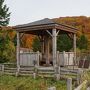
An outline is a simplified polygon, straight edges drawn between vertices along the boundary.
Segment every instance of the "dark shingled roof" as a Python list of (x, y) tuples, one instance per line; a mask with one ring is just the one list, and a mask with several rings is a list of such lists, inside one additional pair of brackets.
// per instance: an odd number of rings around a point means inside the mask
[(31, 23), (19, 25), (15, 26), (18, 27), (23, 27), (32, 26), (43, 25), (52, 24), (56, 24), (54, 21), (48, 18), (44, 18), (46, 19), (39, 20)]
[(40, 20), (29, 23), (20, 25), (17, 25), (13, 28), (17, 28), (30, 27), (34, 26), (47, 25), (56, 24), (60, 25), (74, 29), (77, 29), (75, 27), (61, 23), (57, 23), (55, 20), (47, 18)]

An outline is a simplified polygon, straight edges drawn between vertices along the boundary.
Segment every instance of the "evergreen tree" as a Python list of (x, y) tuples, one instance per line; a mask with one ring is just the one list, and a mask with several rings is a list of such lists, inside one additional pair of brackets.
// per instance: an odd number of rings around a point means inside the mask
[(61, 34), (57, 39), (57, 50), (62, 52), (63, 51), (70, 51), (68, 50), (72, 49), (72, 45), (73, 47), (72, 43), (73, 44), (72, 40), (70, 40), (70, 38), (65, 34)]
[(33, 47), (33, 51), (41, 51), (41, 47), (40, 40), (36, 37), (33, 42), (32, 47)]
[[(15, 52), (14, 44), (13, 46), (12, 40), (11, 42), (8, 32), (9, 34), (9, 30), (5, 30), (5, 28), (2, 28), (0, 31), (0, 63), (6, 62), (10, 60), (11, 60), (15, 59), (13, 57), (15, 56), (13, 52), (14, 50)], [(8, 13), (9, 9), (5, 3), (4, 5), (4, 1), (6, 0), (0, 0), (0, 26), (7, 26), (9, 23), (10, 18), (10, 14), (9, 11)]]
[(78, 40), (77, 43), (77, 45), (80, 50), (85, 49), (86, 50), (88, 46), (88, 41), (84, 34), (82, 35), (81, 36)]
[[(60, 34), (62, 35), (58, 36), (57, 41), (57, 50), (60, 51), (70, 51), (68, 50), (72, 49), (73, 45), (72, 39), (71, 41), (70, 38), (65, 34)], [(33, 47), (33, 51), (40, 51), (41, 49), (41, 45), (40, 40), (36, 37), (33, 42), (32, 47)]]
[(9, 9), (6, 4), (4, 6), (4, 1), (6, 0), (0, 0), (0, 26), (7, 26), (9, 23), (10, 18), (10, 14), (9, 11), (8, 13)]

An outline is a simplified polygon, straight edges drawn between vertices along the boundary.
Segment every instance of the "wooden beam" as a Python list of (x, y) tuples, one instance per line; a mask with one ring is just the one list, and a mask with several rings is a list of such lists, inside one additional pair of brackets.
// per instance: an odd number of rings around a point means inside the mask
[(42, 36), (38, 36), (41, 43), (41, 53), (44, 54), (44, 36), (40, 35)]
[(56, 34), (58, 35), (60, 31), (59, 29)]
[(20, 36), (18, 31), (17, 34), (17, 66), (19, 72), (20, 64)]
[(74, 54), (74, 61), (76, 61), (76, 34), (74, 34), (74, 38), (73, 36), (74, 40), (73, 42)]
[(25, 34), (26, 33), (22, 33), (19, 35), (20, 37), (21, 40)]
[(46, 30), (48, 34), (52, 37), (52, 34), (47, 30)]
[(57, 46), (57, 39), (56, 35), (57, 37), (56, 30), (57, 29), (52, 29), (52, 37), (53, 35), (52, 40), (52, 48), (53, 60), (53, 66), (56, 66), (56, 62), (57, 60), (56, 56)]
[(71, 33), (67, 33), (67, 35), (72, 41), (73, 39), (73, 34)]
[(46, 60), (46, 64), (49, 65), (49, 53), (50, 55), (49, 48), (49, 36), (46, 36), (45, 39), (45, 50)]

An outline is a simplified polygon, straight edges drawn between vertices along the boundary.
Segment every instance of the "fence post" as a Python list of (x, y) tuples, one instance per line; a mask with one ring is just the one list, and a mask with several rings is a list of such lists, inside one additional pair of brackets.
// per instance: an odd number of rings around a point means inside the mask
[(55, 76), (56, 80), (60, 80), (60, 67), (59, 66), (55, 66)]
[(68, 78), (67, 81), (67, 90), (72, 90), (72, 78)]
[(57, 62), (56, 62), (58, 66), (60, 66), (59, 55), (59, 51), (57, 51)]
[(4, 74), (4, 68), (5, 68), (3, 64), (2, 66), (2, 74)]
[(37, 66), (39, 66), (39, 51), (37, 51)]
[(34, 70), (33, 77), (35, 80), (38, 72), (38, 66), (36, 65), (34, 65)]
[(77, 84), (79, 85), (81, 83), (81, 79), (80, 81), (81, 77), (81, 76), (83, 72), (83, 70), (79, 68), (77, 74)]
[(63, 65), (64, 67), (66, 63), (65, 62), (65, 51), (63, 51)]
[(56, 87), (51, 87), (49, 88), (47, 89), (49, 90), (56, 90)]
[(16, 76), (16, 77), (19, 76), (20, 68), (21, 67), (17, 67)]
[(33, 78), (36, 79), (36, 73), (34, 71), (33, 75)]
[(90, 90), (90, 87), (88, 87), (87, 90)]

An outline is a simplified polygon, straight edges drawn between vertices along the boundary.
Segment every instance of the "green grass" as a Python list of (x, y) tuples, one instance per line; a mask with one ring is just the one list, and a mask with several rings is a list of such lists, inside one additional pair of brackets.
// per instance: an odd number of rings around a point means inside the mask
[(2, 75), (4, 76), (0, 76), (0, 90), (47, 90), (48, 87), (54, 86), (58, 89), (56, 90), (66, 90), (66, 81), (62, 80), (58, 81), (53, 80), (55, 79), (49, 78), (39, 78), (33, 79), (31, 76), (23, 77), (22, 76), (18, 77), (7, 75)]

